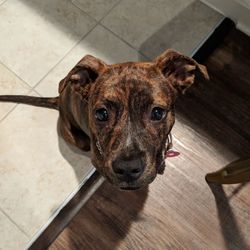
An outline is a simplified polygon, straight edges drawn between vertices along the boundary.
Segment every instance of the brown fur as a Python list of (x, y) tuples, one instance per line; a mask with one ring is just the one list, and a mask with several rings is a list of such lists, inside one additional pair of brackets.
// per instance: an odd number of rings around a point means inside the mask
[[(51, 98), (0, 96), (0, 101), (13, 101), (59, 109), (59, 125), (61, 136), (69, 143), (85, 151), (91, 150), (92, 162), (99, 172), (103, 175), (112, 183), (122, 188), (137, 188), (148, 184), (153, 181), (158, 172), (163, 172), (165, 165), (164, 157), (167, 138), (174, 124), (174, 102), (179, 92), (183, 92), (194, 83), (195, 73), (200, 73), (208, 79), (206, 68), (190, 58), (172, 50), (168, 50), (151, 62), (131, 62), (109, 65), (92, 56), (85, 56), (69, 73), (59, 84), (59, 97)], [(133, 159), (138, 157), (144, 165), (144, 170), (142, 174), (137, 180), (128, 182), (119, 180), (112, 169), (114, 162)], [(150, 118), (153, 107), (162, 107), (167, 114), (161, 121), (152, 121)], [(98, 121), (95, 116), (95, 111), (101, 108), (107, 109), (109, 116), (108, 121), (102, 122)]]

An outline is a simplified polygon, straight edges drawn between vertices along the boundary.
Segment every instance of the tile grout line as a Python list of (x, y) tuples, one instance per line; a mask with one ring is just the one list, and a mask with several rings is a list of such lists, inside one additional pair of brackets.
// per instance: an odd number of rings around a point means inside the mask
[[(73, 47), (69, 49), (63, 57), (45, 74), (33, 87), (27, 82), (19, 76), (16, 72), (11, 69), (5, 64), (1, 61), (0, 60), (0, 64), (12, 73), (23, 83), (29, 88), (27, 95), (31, 92), (33, 91), (37, 93), (40, 96), (42, 96), (39, 92), (35, 90), (35, 89), (48, 74), (65, 58), (81, 41), (91, 32), (96, 28), (99, 23), (92, 17), (76, 6), (74, 5), (76, 7), (82, 12), (92, 19), (93, 23), (94, 21), (95, 23), (91, 29), (81, 37), (79, 39), (73, 46)], [(11, 113), (15, 110), (18, 105), (18, 103), (10, 110), (0, 119), (0, 123)], [(4, 2), (0, 4), (0, 6), (6, 2), (8, 1), (6, 0)], [(73, 3), (72, 4), (73, 6)]]
[(96, 23), (91, 29), (78, 40), (72, 48), (68, 50), (64, 56), (52, 67), (51, 68), (32, 88), (33, 91), (48, 75), (64, 60), (66, 56), (68, 56), (73, 49), (84, 39), (86, 39), (84, 38), (97, 27), (98, 23), (95, 21)]
[(0, 64), (12, 73), (20, 80), (26, 85), (28, 85), (26, 86), (30, 89), (33, 87), (31, 86), (23, 79), (18, 75), (17, 74), (16, 72), (11, 69), (5, 64), (0, 60)]
[[(4, 121), (6, 117), (10, 115), (10, 113), (11, 113), (18, 107), (19, 103), (11, 103), (14, 104), (13, 108), (12, 108), (0, 119), (0, 123)], [(39, 95), (40, 97), (41, 95), (35, 90), (30, 89), (27, 93), (27, 95), (28, 95), (33, 91)]]
[[(34, 89), (54, 70), (65, 58), (68, 54), (86, 38), (95, 28), (99, 25), (112, 34), (131, 48), (136, 51), (142, 56), (150, 60), (150, 58), (145, 55), (137, 49), (135, 48), (129, 43), (115, 33), (103, 24), (101, 23), (105, 17), (107, 17), (110, 12), (124, 0), (120, 0), (115, 4), (114, 4), (110, 10), (98, 21), (91, 16), (76, 5), (72, 2), (70, 3), (73, 5), (89, 17), (95, 22), (95, 24), (87, 33), (83, 35), (69, 51), (49, 70), (33, 87), (31, 86), (24, 80), (6, 65), (2, 62), (0, 61), (1, 64), (5, 67), (11, 72), (26, 85), (30, 88), (28, 94), (33, 91), (37, 93), (40, 96), (42, 96), (39, 92)], [(1, 120), (0, 118), (0, 123), (11, 113), (15, 110), (18, 105), (17, 103), (11, 110), (5, 114)], [(6, 2), (8, 0), (5, 0), (2, 4)]]
[(74, 7), (78, 9), (92, 19), (96, 22), (98, 22), (98, 20), (97, 20), (89, 14), (76, 5), (73, 1), (73, 0), (70, 1), (70, 2)]
[[(92, 19), (93, 19), (96, 24), (85, 34), (81, 37), (71, 49), (55, 64), (40, 80), (36, 83), (32, 89), (33, 90), (40, 84), (42, 80), (44, 80), (49, 73), (61, 63), (68, 54), (84, 40), (98, 25), (100, 25), (102, 26), (100, 22), (116, 7), (122, 0), (120, 0), (109, 10), (105, 16), (98, 21), (94, 19), (94, 18), (77, 6), (72, 2), (71, 3), (82, 12), (88, 16)], [(39, 93), (38, 91), (37, 93)]]
[[(55, 65), (53, 65), (49, 71), (39, 80), (38, 81), (34, 86), (32, 86), (18, 75), (16, 72), (11, 69), (5, 64), (1, 61), (0, 60), (0, 64), (1, 64), (5, 67), (11, 72), (19, 79), (27, 85), (31, 90), (35, 90), (34, 89), (51, 71), (52, 70), (69, 54), (71, 50), (77, 46), (81, 40), (82, 40), (97, 26), (98, 22), (92, 17), (87, 13), (82, 10), (79, 7), (75, 6), (71, 1), (71, 3), (73, 6), (78, 8), (78, 9), (89, 17), (95, 23), (92, 28), (88, 31), (76, 41), (76, 42), (66, 53), (62, 58), (57, 61)], [(8, 1), (6, 0), (0, 5), (0, 6), (6, 2)], [(38, 93), (37, 90), (36, 92)]]
[(101, 26), (105, 29), (111, 33), (116, 37), (127, 45), (138, 53), (142, 56), (146, 58), (147, 60), (151, 60), (151, 58), (150, 58), (143, 53), (128, 42), (114, 32), (104, 25), (105, 24), (100, 23), (100, 27)]
[(107, 17), (115, 7), (119, 5), (123, 0), (120, 0), (112, 6), (110, 10), (108, 10), (104, 16), (99, 20), (99, 22), (100, 24), (102, 20), (103, 22), (103, 19)]
[(124, 39), (110, 29), (102, 23), (101, 23), (111, 12), (114, 8), (120, 4), (123, 0), (120, 0), (99, 20), (99, 25), (101, 26), (112, 34), (127, 45), (134, 50), (137, 51), (137, 52), (148, 60), (150, 60), (150, 58), (142, 53), (141, 51), (136, 48)]
[[(111, 7), (110, 10), (108, 10), (104, 16), (99, 19), (101, 20), (96, 19), (93, 17), (88, 13), (82, 9), (75, 3), (71, 0), (72, 5), (73, 5), (85, 14), (92, 18), (93, 19), (98, 23), (100, 23), (113, 9), (119, 4), (120, 4), (121, 1), (124, 1), (122, 0), (120, 0)], [(79, 1), (77, 0), (76, 1), (79, 3)]]
[(0, 210), (8, 219), (9, 220), (23, 233), (26, 237), (28, 237), (29, 240), (30, 236), (27, 234), (29, 233), (27, 233), (17, 224), (16, 223), (4, 210), (0, 207)]
[[(42, 80), (46, 78), (46, 77), (68, 54), (84, 39), (98, 24), (95, 20), (96, 23), (88, 32), (81, 37), (71, 49), (67, 52), (66, 53), (51, 69), (36, 83), (33, 87), (31, 86), (24, 80), (12, 70), (1, 61), (0, 60), (0, 64), (1, 64), (12, 73), (20, 80), (29, 88), (27, 95), (31, 92), (33, 91), (37, 93), (40, 96), (42, 96), (35, 88), (40, 84)], [(17, 108), (18, 104), (18, 102), (16, 105), (3, 116), (4, 117), (0, 119), (0, 123)]]
[[(94, 19), (96, 20), (97, 24), (96, 26), (100, 25), (102, 27), (107, 31), (109, 32), (117, 38), (123, 42), (131, 48), (138, 52), (139, 53), (143, 56), (149, 59), (149, 58), (142, 53), (137, 49), (135, 48), (129, 43), (118, 35), (103, 24), (101, 23), (110, 13), (114, 8), (120, 4), (123, 0), (120, 0), (112, 6), (108, 12), (107, 10), (107, 13), (99, 20)], [(89, 14), (76, 5), (76, 4), (71, 1), (73, 5), (83, 12), (84, 13), (91, 17), (91, 18), (95, 18), (93, 17)], [(81, 40), (84, 40), (85, 36), (84, 38)], [(78, 0), (76, 0), (78, 2), (79, 4)]]
[[(38, 81), (34, 86), (32, 86), (18, 75), (16, 72), (11, 69), (5, 64), (1, 61), (0, 60), (0, 64), (1, 64), (5, 67), (17, 77), (28, 86), (32, 90), (50, 73), (52, 69), (54, 69), (61, 61), (64, 57), (68, 55), (71, 50), (76, 47), (79, 42), (84, 39), (86, 35), (87, 35), (97, 26), (98, 22), (91, 16), (87, 13), (85, 12), (77, 6), (72, 3), (74, 2), (71, 2), (72, 5), (77, 8), (91, 19), (95, 23), (92, 28), (88, 31), (81, 37), (77, 40), (75, 44), (70, 48), (62, 58), (57, 61), (55, 65), (53, 65), (51, 69), (39, 80)], [(6, 2), (8, 1), (6, 0), (4, 2), (0, 4), (0, 6)]]
[[(99, 25), (106, 29), (106, 30), (110, 32), (114, 35), (119, 39), (123, 41), (123, 40), (118, 37), (114, 32), (112, 32), (103, 25), (102, 26), (101, 22), (116, 6), (120, 4), (123, 0), (119, 0), (116, 4), (114, 4), (110, 10), (98, 21), (96, 20), (91, 16), (76, 5), (72, 2), (70, 3), (73, 5), (77, 8), (82, 12), (92, 19), (95, 23), (95, 24), (87, 33), (83, 35), (69, 51), (49, 70), (33, 87), (31, 86), (15, 72), (6, 65), (1, 61), (0, 62), (3, 66), (11, 72), (29, 88), (28, 94), (33, 91), (34, 91), (40, 96), (42, 96), (39, 92), (34, 89), (47, 77), (49, 73), (50, 73), (56, 68), (73, 49), (77, 46)], [(0, 118), (0, 123), (11, 113), (15, 110), (18, 105), (17, 103), (10, 111), (5, 114), (1, 120)], [(134, 49), (131, 45), (126, 42), (127, 45)], [(8, 1), (6, 0), (0, 5), (0, 6), (6, 2)]]
[(14, 104), (14, 107), (9, 110), (0, 120), (0, 123), (3, 122), (4, 119), (7, 118), (7, 117), (11, 112), (15, 110), (15, 109), (18, 105), (19, 104)]
[[(138, 53), (142, 56), (146, 58), (148, 60), (150, 60), (150, 58), (145, 55), (141, 52), (135, 48), (130, 44), (108, 28), (102, 24), (100, 23), (104, 17), (100, 20), (100, 21), (95, 24), (92, 29), (89, 30), (73, 47), (56, 63), (40, 80), (32, 87), (25, 81), (19, 76), (4, 64), (0, 61), (1, 64), (5, 67), (11, 72), (26, 85), (30, 88), (30, 89), (27, 94), (28, 94), (33, 91), (37, 93), (39, 96), (43, 96), (35, 89), (54, 69), (55, 68), (56, 68), (72, 50), (88, 36), (95, 28), (99, 25), (105, 29), (109, 32), (127, 45)], [(18, 104), (16, 104), (11, 110), (5, 114), (1, 120), (0, 118), (0, 123), (18, 107)], [(119, 3), (122, 1), (123, 0), (120, 0)]]
[(1, 6), (6, 2), (8, 1), (6, 0), (4, 0), (0, 5)]
[[(0, 62), (3, 66), (11, 72), (26, 85), (30, 88), (30, 91), (28, 92), (34, 91), (41, 96), (41, 94), (34, 89), (40, 84), (42, 80), (44, 80), (49, 73), (51, 73), (51, 72), (69, 53), (81, 42), (99, 25), (101, 26), (118, 38), (120, 40), (127, 44), (130, 47), (135, 50), (143, 56), (147, 58), (149, 58), (139, 51), (126, 41), (118, 36), (117, 34), (107, 28), (105, 25), (101, 24), (101, 22), (116, 6), (120, 4), (123, 0), (119, 0), (116, 4), (114, 4), (110, 10), (98, 21), (91, 16), (86, 12), (84, 11), (72, 2), (70, 3), (73, 5), (77, 8), (82, 12), (92, 19), (95, 23), (95, 24), (86, 34), (85, 33), (67, 53), (49, 70), (33, 87), (27, 82), (19, 76), (16, 72), (11, 69), (5, 64), (1, 61)], [(8, 0), (5, 0), (1, 5), (5, 3)], [(0, 120), (0, 121), (1, 122), (3, 119)], [(13, 107), (12, 111), (14, 109)], [(8, 114), (10, 113), (9, 111)], [(5, 115), (4, 118), (6, 117)]]
[[(93, 17), (88, 13), (83, 10), (78, 6), (77, 7), (77, 3), (76, 5), (72, 0), (70, 1), (72, 5), (78, 9), (89, 17), (92, 17), (90, 18), (94, 20), (94, 21), (98, 23), (99, 21)], [(77, 2), (79, 3), (78, 0)]]
[(39, 97), (43, 97), (42, 96), (37, 90), (33, 89), (32, 91), (36, 93)]
[[(105, 30), (109, 32), (117, 38), (123, 42), (131, 48), (136, 51), (142, 56), (146, 58), (147, 60), (151, 60), (150, 58), (143, 53), (128, 42), (111, 30), (106, 26), (102, 23), (101, 23), (109, 14), (114, 8), (120, 4), (123, 0), (119, 0), (118, 2), (114, 4), (111, 8), (99, 21), (95, 19), (97, 23), (97, 25), (99, 25), (105, 29)], [(73, 5), (83, 12), (83, 13), (88, 15), (89, 17), (94, 18), (86, 12), (84, 11), (74, 3), (72, 2)], [(84, 38), (81, 40), (84, 40), (85, 36)]]
[[(28, 93), (30, 92), (31, 88), (31, 86), (29, 85), (20, 77), (7, 66), (1, 61), (0, 60), (0, 64), (14, 75), (23, 83), (24, 83), (25, 86), (26, 84), (29, 89)], [(0, 123), (16, 108), (18, 104), (16, 103), (14, 103), (14, 106), (0, 119)], [(8, 0), (4, 1), (6, 2)], [(1, 207), (0, 209), (1, 211)]]
[[(28, 92), (25, 94), (28, 95), (33, 91), (39, 95), (40, 96), (42, 95), (35, 90), (24, 80), (12, 70), (6, 65), (1, 61), (0, 60), (0, 64), (9, 71), (16, 77), (28, 88)], [(6, 120), (4, 119), (7, 118), (7, 116), (11, 113), (17, 108), (19, 104), (17, 103), (11, 103), (15, 105), (0, 119), (0, 123), (4, 121), (2, 120)]]

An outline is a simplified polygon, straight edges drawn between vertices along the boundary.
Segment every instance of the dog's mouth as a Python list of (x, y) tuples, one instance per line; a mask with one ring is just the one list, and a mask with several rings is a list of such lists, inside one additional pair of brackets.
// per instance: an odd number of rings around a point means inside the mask
[(143, 188), (151, 183), (152, 183), (156, 176), (156, 174), (155, 174), (143, 178), (137, 181), (127, 182), (121, 182), (116, 184), (117, 187), (121, 190), (128, 191), (132, 191), (137, 190)]
[(139, 187), (120, 187), (121, 190), (127, 190), (125, 191), (133, 190), (137, 190), (141, 188)]
[(135, 190), (140, 189), (143, 185), (138, 184), (140, 183), (132, 182), (123, 182), (119, 184), (118, 183), (117, 187), (122, 190)]

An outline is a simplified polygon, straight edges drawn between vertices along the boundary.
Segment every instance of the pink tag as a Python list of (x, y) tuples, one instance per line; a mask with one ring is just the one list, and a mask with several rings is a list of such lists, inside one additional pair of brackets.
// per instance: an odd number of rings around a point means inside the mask
[(181, 154), (179, 152), (172, 150), (168, 150), (166, 153), (166, 158), (179, 156)]

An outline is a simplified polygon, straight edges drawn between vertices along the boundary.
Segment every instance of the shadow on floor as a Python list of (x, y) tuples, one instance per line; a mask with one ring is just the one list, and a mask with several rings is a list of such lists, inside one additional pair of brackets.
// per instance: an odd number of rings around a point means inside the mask
[[(93, 23), (95, 23), (94, 19), (90, 18), (88, 15), (84, 14), (82, 10), (73, 5), (71, 1), (67, 1), (55, 0), (51, 1), (45, 0), (46, 1), (28, 0), (21, 0), (22, 4), (26, 5), (28, 8), (32, 8), (35, 12), (35, 13), (54, 25), (59, 30), (66, 34), (73, 39), (77, 41), (82, 37), (82, 31), (85, 26), (80, 23), (86, 21), (85, 17), (92, 20)], [(83, 18), (80, 16), (84, 16)]]
[[(214, 195), (216, 203), (217, 208), (217, 212), (220, 223), (221, 231), (223, 235), (225, 247), (229, 250), (239, 249), (246, 250), (250, 248), (245, 241), (240, 229), (237, 224), (237, 222), (231, 207), (230, 208), (229, 200), (224, 191), (221, 185), (211, 184), (209, 184), (209, 186)], [(247, 184), (243, 184), (239, 186), (240, 189)]]
[[(136, 191), (121, 191), (105, 182), (97, 191), (93, 197), (85, 204), (84, 209), (80, 211), (78, 215), (74, 218), (70, 224), (70, 226), (65, 229), (64, 233), (60, 235), (56, 245), (52, 245), (51, 249), (59, 249), (79, 249), (79, 246), (84, 246), (85, 249), (93, 249), (93, 246), (102, 246), (103, 250), (108, 249), (106, 250), (116, 249), (128, 233), (131, 225), (135, 222), (143, 219), (140, 213), (142, 211), (148, 196), (148, 188), (143, 189)], [(131, 241), (130, 244), (129, 249), (134, 249), (134, 245)], [(59, 245), (64, 243), (68, 245)], [(76, 235), (82, 236), (77, 238)], [(120, 214), (114, 217), (114, 215)]]
[[(204, 63), (207, 67), (210, 77), (210, 81), (198, 80), (199, 84), (189, 90), (185, 96), (181, 96), (177, 103), (177, 118), (186, 126), (190, 127), (203, 138), (209, 138), (208, 143), (229, 161), (235, 160), (239, 158), (249, 158), (250, 154), (250, 111), (249, 107), (250, 89), (249, 81), (250, 77), (249, 66), (249, 61), (250, 50), (242, 49), (246, 45), (246, 41), (250, 42), (249, 37), (234, 29), (224, 41)], [(227, 197), (222, 187), (214, 185), (210, 186), (215, 198), (220, 225), (226, 248), (229, 249), (249, 249), (249, 248), (237, 224), (237, 221), (229, 202), (235, 194), (244, 188), (250, 188), (245, 184), (241, 184), (233, 191), (231, 196)]]
[[(183, 10), (177, 15), (163, 26), (150, 37), (141, 45), (139, 50), (145, 55), (149, 58), (153, 59), (162, 53), (168, 48), (173, 48), (185, 54), (190, 55), (193, 51), (210, 31), (214, 24), (222, 18), (217, 12), (210, 10), (209, 12), (207, 6), (199, 1), (195, 1), (190, 4)], [(140, 59), (144, 60), (142, 56)]]
[(69, 144), (66, 142), (64, 140), (60, 135), (59, 126), (59, 120), (58, 118), (57, 126), (58, 142), (58, 146), (61, 154), (64, 158), (72, 167), (74, 171), (79, 184), (81, 183), (85, 177), (83, 174), (82, 167), (79, 165), (82, 164), (85, 166), (87, 164), (88, 164), (92, 166), (92, 168), (94, 168), (90, 162), (91, 156), (90, 152), (86, 152), (81, 150), (74, 146)]

